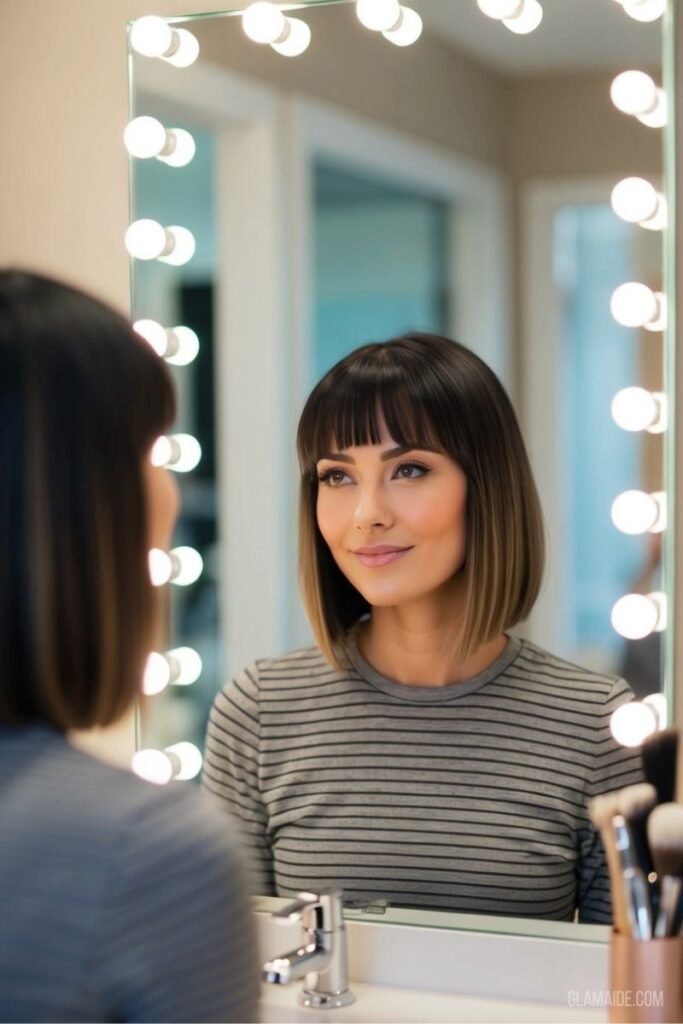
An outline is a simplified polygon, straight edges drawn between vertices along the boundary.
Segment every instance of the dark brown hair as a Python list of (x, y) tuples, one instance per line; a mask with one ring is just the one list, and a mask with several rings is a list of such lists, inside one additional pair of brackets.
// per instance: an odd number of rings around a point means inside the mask
[(462, 661), (487, 641), (526, 618), (538, 595), (544, 571), (544, 531), (541, 509), (526, 450), (512, 405), (498, 378), (482, 360), (465, 347), (444, 337), (415, 333), (358, 348), (332, 367), (316, 386), (305, 404), (298, 427), (297, 446), (301, 474), (299, 516), (299, 579), (304, 602), (318, 646), (337, 669), (344, 666), (343, 643), (351, 626), (371, 607), (339, 569), (317, 525), (318, 476), (315, 465), (326, 451), (380, 442), (379, 420), (382, 416), (395, 443), (415, 447), (434, 447), (453, 458), (467, 478), (465, 576), (466, 584), (465, 619), (453, 635), (453, 657)]
[(172, 422), (175, 404), (171, 380), (164, 363), (122, 316), (91, 296), (50, 278), (12, 270), (0, 272), (0, 535), (4, 549), (0, 562), (0, 721), (15, 723), (43, 720), (62, 730), (112, 724), (128, 709), (137, 693), (155, 622), (156, 596), (149, 579), (144, 459), (154, 441)]

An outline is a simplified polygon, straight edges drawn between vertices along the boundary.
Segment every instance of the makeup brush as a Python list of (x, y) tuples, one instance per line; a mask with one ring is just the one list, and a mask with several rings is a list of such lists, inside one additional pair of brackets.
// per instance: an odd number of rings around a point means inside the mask
[(654, 786), (648, 783), (643, 783), (624, 788), (616, 793), (617, 799), (617, 810), (626, 820), (631, 830), (634, 844), (634, 849), (637, 865), (643, 873), (646, 878), (654, 872), (654, 867), (647, 836), (646, 826), (649, 815), (657, 803), (657, 792)]
[(629, 825), (623, 815), (617, 813), (612, 820), (615, 836), (615, 843), (620, 865), (621, 878), (631, 935), (638, 940), (651, 940), (653, 931), (653, 918), (647, 881), (637, 862), (634, 841)]
[(670, 936), (673, 931), (683, 878), (683, 805), (676, 803), (660, 804), (651, 812), (647, 824), (647, 834), (653, 858), (660, 881), (661, 888), (658, 914), (655, 927), (655, 937), (660, 938)]
[(610, 878), (614, 930), (621, 934), (630, 935), (631, 930), (627, 908), (620, 860), (617, 848), (613, 820), (618, 813), (618, 793), (609, 793), (594, 797), (589, 803), (588, 809), (592, 824), (601, 836)]
[(672, 727), (654, 733), (645, 740), (642, 745), (642, 758), (645, 777), (647, 782), (654, 786), (657, 792), (657, 803), (669, 803), (673, 801), (676, 789), (678, 741), (678, 730)]

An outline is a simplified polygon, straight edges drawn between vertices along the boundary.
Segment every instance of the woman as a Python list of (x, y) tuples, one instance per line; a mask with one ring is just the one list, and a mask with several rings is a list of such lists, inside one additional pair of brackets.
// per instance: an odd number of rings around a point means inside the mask
[(541, 510), (512, 404), (494, 373), (471, 351), (445, 338), (417, 334), (359, 348), (333, 367), (316, 386), (303, 409), (297, 437), (300, 468), (300, 580), (317, 646), (255, 662), (217, 696), (209, 723), (204, 781), (245, 822), (260, 870), (259, 890), (283, 894), (341, 885), (349, 902), (402, 904), (456, 911), (567, 919), (610, 920), (608, 879), (599, 840), (589, 821), (586, 804), (594, 795), (640, 780), (639, 760), (613, 743), (608, 724), (612, 711), (631, 696), (624, 681), (583, 670), (507, 632), (529, 614), (539, 592), (544, 556)]
[(152, 467), (149, 455), (154, 440), (170, 426), (175, 399), (165, 365), (124, 319), (94, 299), (55, 281), (27, 273), (0, 271), (0, 535), (3, 539), (0, 580), (0, 1019), (4, 1021), (116, 1021), (255, 1020), (257, 975), (251, 923), (235, 841), (197, 793), (178, 785), (164, 790), (94, 759), (70, 744), (69, 733), (118, 722), (134, 703), (159, 620), (147, 564), (150, 547), (168, 548), (177, 509), (177, 493), (166, 471)]

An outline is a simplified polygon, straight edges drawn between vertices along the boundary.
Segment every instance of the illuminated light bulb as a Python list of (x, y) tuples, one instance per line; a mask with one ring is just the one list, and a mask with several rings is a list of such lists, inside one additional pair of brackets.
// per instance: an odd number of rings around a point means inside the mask
[(398, 26), (401, 20), (401, 7), (398, 0), (357, 0), (356, 7), (356, 13), (359, 20), (368, 30), (381, 32), (388, 31)]
[(612, 417), (619, 427), (628, 431), (641, 431), (660, 432), (659, 425), (666, 422), (666, 395), (650, 392), (640, 387), (628, 387), (619, 391), (615, 396), (612, 402), (611, 409)]
[(668, 718), (668, 710), (666, 698), (662, 693), (654, 693), (643, 698), (643, 704), (651, 707), (655, 714), (657, 719), (657, 728), (661, 730), (667, 728)]
[(662, 193), (657, 193), (657, 197), (658, 201), (655, 213), (650, 217), (639, 221), (639, 226), (647, 230), (660, 231), (665, 230), (668, 225), (668, 208), (666, 198)]
[(194, 139), (190, 132), (179, 128), (171, 128), (166, 133), (166, 140), (163, 148), (156, 154), (157, 159), (173, 167), (183, 167), (190, 163), (196, 153), (196, 147)]
[(664, 15), (666, 8), (666, 0), (623, 0), (622, 6), (626, 14), (630, 17), (640, 22), (653, 22)]
[(148, 562), (150, 578), (153, 585), (157, 587), (165, 585), (171, 578), (174, 567), (173, 563), (169, 554), (157, 548), (152, 548), (148, 554)]
[(630, 223), (637, 223), (652, 217), (656, 214), (659, 203), (658, 193), (652, 184), (645, 179), (637, 177), (628, 177), (618, 182), (614, 187), (611, 194), (611, 205), (613, 210), (621, 219)]
[(478, 7), (485, 15), (493, 19), (500, 20), (513, 18), (519, 15), (522, 11), (525, 4), (525, 0), (477, 0)]
[(659, 302), (654, 292), (647, 285), (637, 282), (628, 282), (616, 288), (611, 297), (610, 308), (613, 317), (620, 324), (627, 327), (640, 327), (657, 317), (660, 313)]
[(195, 359), (199, 352), (200, 346), (197, 334), (190, 327), (179, 325), (166, 332), (168, 337), (168, 350), (165, 356), (167, 362), (173, 365), (182, 366), (187, 365)]
[(254, 42), (261, 44), (271, 44), (285, 38), (288, 33), (287, 20), (279, 7), (267, 0), (257, 0), (244, 11), (242, 18), (242, 26), (247, 36)]
[(162, 59), (176, 67), (181, 68), (188, 67), (196, 61), (200, 50), (198, 41), (194, 35), (185, 29), (179, 28), (173, 30), (174, 38), (173, 52), (161, 54)]
[(200, 463), (202, 453), (201, 446), (198, 440), (189, 434), (178, 433), (173, 435), (160, 437), (152, 447), (150, 457), (152, 465), (159, 467), (164, 466), (177, 472), (190, 472)]
[(168, 553), (171, 566), (170, 582), (179, 586), (185, 586), (193, 584), (199, 577), (203, 570), (203, 561), (199, 552), (189, 546), (181, 546), (173, 549)]
[(128, 228), (125, 234), (125, 245), (127, 250), (132, 257), (143, 260), (148, 260), (158, 258), (171, 246), (166, 229), (155, 220), (143, 218), (132, 223)]
[(164, 356), (168, 347), (168, 342), (167, 333), (163, 326), (156, 321), (149, 319), (141, 319), (133, 323), (133, 329), (142, 337), (147, 341), (159, 356)]
[(660, 617), (660, 612), (656, 603), (648, 596), (641, 594), (631, 593), (622, 597), (614, 604), (611, 614), (611, 623), (616, 632), (623, 637), (629, 639), (641, 639), (650, 634), (655, 630)]
[(159, 256), (158, 259), (163, 262), (175, 266), (183, 265), (189, 261), (194, 254), (196, 245), (194, 237), (189, 230), (181, 226), (173, 225), (166, 228), (166, 234), (172, 239), (172, 246), (170, 251)]
[(271, 44), (273, 50), (286, 57), (294, 57), (299, 55), (307, 49), (310, 43), (311, 37), (311, 31), (308, 25), (300, 19), (288, 18), (286, 20), (289, 26), (289, 31), (285, 40), (281, 42), (275, 42)]
[(650, 529), (650, 533), (661, 533), (666, 529), (668, 512), (667, 507), (666, 493), (662, 491), (653, 492), (651, 496), (657, 505), (658, 514), (655, 522)]
[(149, 57), (159, 57), (168, 52), (174, 46), (174, 39), (173, 30), (163, 18), (154, 15), (142, 17), (134, 22), (130, 30), (130, 45), (139, 54)]
[(652, 592), (647, 595), (648, 599), (654, 604), (657, 610), (657, 620), (654, 628), (656, 632), (661, 632), (665, 630), (667, 625), (667, 598), (665, 593), (660, 591)]
[(139, 116), (129, 122), (124, 132), (124, 145), (132, 156), (143, 159), (147, 159), (158, 155), (167, 143), (167, 133), (162, 123), (152, 116)]
[(503, 23), (509, 30), (517, 34), (527, 34), (532, 32), (540, 25), (543, 18), (543, 10), (538, 0), (525, 0), (521, 12), (517, 15), (510, 18), (504, 18)]
[(616, 528), (625, 534), (634, 535), (642, 534), (650, 531), (658, 520), (661, 511), (655, 496), (639, 490), (628, 490), (623, 492), (614, 500), (611, 510), (612, 521)]
[(198, 775), (202, 767), (202, 755), (198, 748), (190, 742), (183, 741), (169, 746), (164, 749), (164, 753), (172, 759), (176, 757), (178, 762), (173, 773), (173, 777), (180, 781), (190, 780)]
[(636, 116), (650, 112), (656, 108), (658, 101), (657, 86), (650, 76), (640, 70), (628, 70), (617, 75), (611, 84), (610, 93), (612, 101), (616, 107), (624, 113)]
[(667, 330), (668, 318), (668, 309), (666, 295), (661, 292), (655, 292), (655, 297), (658, 303), (658, 312), (656, 316), (642, 325), (644, 329), (653, 332), (661, 332)]
[(146, 663), (143, 679), (143, 692), (150, 697), (163, 691), (171, 680), (171, 669), (168, 660), (161, 654), (157, 652), (152, 652), (149, 656)]
[(421, 36), (423, 28), (423, 23), (421, 17), (416, 11), (409, 7), (401, 6), (401, 19), (397, 28), (385, 31), (382, 33), (385, 38), (393, 44), (401, 47), (411, 45)]
[(180, 647), (167, 651), (165, 657), (171, 665), (170, 681), (172, 685), (185, 686), (193, 684), (201, 675), (203, 666), (201, 657), (197, 651), (189, 647)]
[(657, 731), (657, 720), (655, 710), (644, 702), (632, 701), (618, 707), (613, 713), (610, 719), (610, 727), (613, 738), (624, 747), (639, 747), (647, 737)]
[(666, 126), (668, 119), (668, 107), (666, 93), (661, 88), (657, 88), (656, 93), (656, 101), (653, 109), (636, 114), (637, 120), (649, 127), (657, 128), (661, 128)]
[(164, 752), (150, 748), (137, 751), (133, 756), (131, 766), (134, 773), (147, 781), (160, 785), (164, 785), (171, 781), (173, 774), (173, 766), (171, 760)]

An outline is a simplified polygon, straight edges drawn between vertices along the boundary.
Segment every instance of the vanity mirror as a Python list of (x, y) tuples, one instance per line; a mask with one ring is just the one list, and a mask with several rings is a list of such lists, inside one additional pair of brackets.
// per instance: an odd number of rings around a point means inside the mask
[[(660, 631), (628, 644), (612, 628), (611, 609), (623, 594), (661, 591), (657, 532), (621, 533), (611, 521), (612, 501), (625, 491), (664, 492), (662, 432), (622, 430), (609, 413), (616, 393), (634, 385), (657, 394), (663, 390), (662, 324), (624, 327), (609, 312), (616, 287), (632, 280), (662, 290), (662, 233), (618, 217), (609, 205), (612, 188), (623, 178), (640, 177), (662, 188), (662, 131), (614, 108), (609, 85), (619, 72), (637, 67), (661, 82), (661, 20), (636, 22), (613, 0), (543, 0), (544, 20), (534, 33), (519, 36), (483, 14), (474, 0), (414, 0), (425, 31), (413, 46), (400, 47), (360, 24), (351, 0), (282, 6), (311, 29), (310, 47), (292, 58), (246, 37), (240, 12), (217, 12), (168, 22), (191, 33), (199, 45), (199, 59), (183, 69), (131, 50), (131, 118), (150, 116), (194, 139), (195, 157), (183, 167), (132, 157), (132, 216), (189, 228), (197, 245), (192, 260), (179, 264), (133, 259), (133, 316), (173, 329), (170, 342), (180, 397), (179, 433), (199, 439), (202, 460), (182, 478), (184, 512), (177, 540), (177, 562), (192, 581), (203, 559), (203, 573), (187, 587), (174, 587), (174, 651), (148, 674), (151, 694), (171, 675), (171, 684), (151, 698), (143, 724), (142, 746), (168, 748), (188, 739), (200, 748), (210, 703), (223, 682), (255, 659), (312, 643), (296, 584), (296, 423), (306, 396), (322, 373), (353, 347), (413, 328), (446, 334), (474, 349), (496, 370), (514, 401), (527, 442), (548, 525), (550, 565), (545, 587), (523, 634), (547, 649), (595, 670), (626, 674), (640, 696), (661, 690)], [(181, 435), (162, 456), (196, 462), (198, 447)]]

